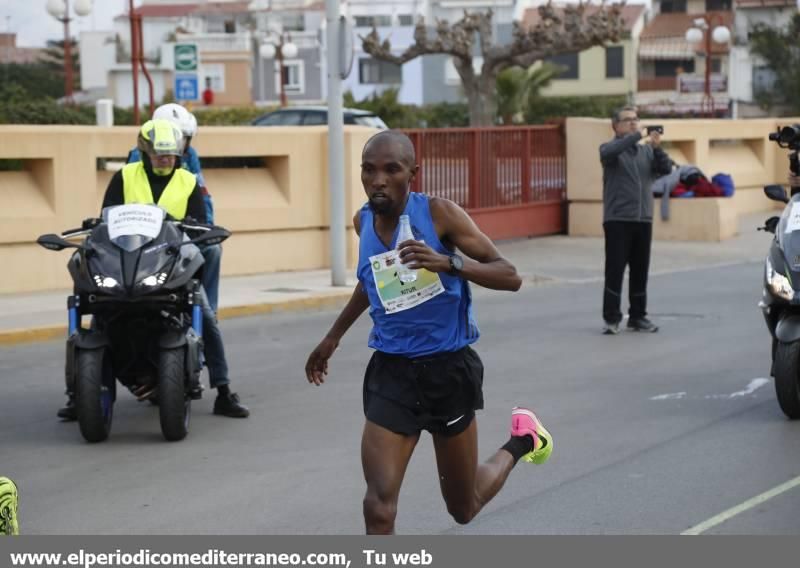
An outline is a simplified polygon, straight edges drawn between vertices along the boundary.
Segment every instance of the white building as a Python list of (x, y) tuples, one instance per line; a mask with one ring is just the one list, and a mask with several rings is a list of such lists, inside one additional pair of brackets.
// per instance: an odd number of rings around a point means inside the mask
[(790, 22), (792, 17), (797, 11), (796, 0), (735, 0), (735, 17), (730, 58), (730, 87), (729, 94), (733, 103), (733, 118), (741, 117), (762, 116), (766, 113), (755, 103), (755, 95), (761, 90), (771, 90), (775, 74), (757, 57), (750, 53), (749, 42), (749, 34), (757, 24), (762, 24), (775, 28), (785, 28)]
[(398, 97), (400, 102), (406, 104), (422, 104), (423, 99), (422, 84), (422, 61), (419, 57), (400, 66), (392, 63), (378, 60), (364, 52), (359, 38), (368, 35), (375, 25), (382, 40), (389, 39), (394, 54), (400, 55), (414, 43), (414, 27), (418, 18), (424, 11), (426, 2), (422, 0), (403, 0), (394, 2), (383, 0), (349, 0), (341, 5), (354, 27), (353, 49), (353, 64), (349, 75), (343, 82), (342, 91), (350, 91), (358, 101), (389, 89), (399, 89)]

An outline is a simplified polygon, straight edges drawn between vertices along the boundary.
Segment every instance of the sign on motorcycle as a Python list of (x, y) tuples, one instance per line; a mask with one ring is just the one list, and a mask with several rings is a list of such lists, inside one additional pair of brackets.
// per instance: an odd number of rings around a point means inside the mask
[(123, 236), (140, 235), (152, 239), (156, 238), (160, 233), (165, 212), (160, 208), (152, 205), (138, 204), (129, 204), (110, 208), (108, 212), (108, 226), (109, 238), (113, 240)]

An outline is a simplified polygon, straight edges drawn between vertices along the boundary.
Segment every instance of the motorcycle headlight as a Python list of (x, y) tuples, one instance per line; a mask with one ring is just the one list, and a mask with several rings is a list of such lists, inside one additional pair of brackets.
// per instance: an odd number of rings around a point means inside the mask
[(94, 274), (93, 277), (95, 284), (100, 288), (115, 288), (120, 284), (113, 277), (103, 276), (104, 275)]
[(156, 273), (146, 277), (139, 282), (141, 286), (149, 287), (153, 287), (163, 285), (167, 277), (167, 273), (163, 272), (159, 273)]
[(766, 280), (772, 292), (779, 297), (788, 300), (792, 300), (794, 296), (794, 291), (788, 278), (774, 270), (769, 258), (766, 261)]

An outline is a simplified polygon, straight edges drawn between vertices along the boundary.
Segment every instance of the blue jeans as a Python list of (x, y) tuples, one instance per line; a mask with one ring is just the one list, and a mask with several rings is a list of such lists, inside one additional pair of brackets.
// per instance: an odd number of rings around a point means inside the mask
[(205, 290), (201, 288), (200, 299), (202, 308), (203, 320), (203, 334), (204, 352), (209, 374), (210, 388), (216, 388), (219, 386), (229, 384), (228, 369), (222, 337), (217, 321), (215, 313), (211, 308)]
[(201, 247), (201, 252), (204, 258), (204, 263), (202, 277), (202, 284), (206, 291), (208, 302), (213, 312), (217, 314), (218, 308), (219, 280), (220, 279), (221, 249), (221, 245), (210, 245)]

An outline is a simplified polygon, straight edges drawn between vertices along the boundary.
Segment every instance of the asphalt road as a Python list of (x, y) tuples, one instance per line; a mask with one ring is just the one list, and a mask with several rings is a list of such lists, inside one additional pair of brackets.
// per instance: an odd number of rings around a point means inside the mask
[[(600, 335), (600, 282), (528, 284), (517, 294), (477, 291), (476, 304), (483, 335), (476, 348), (486, 364), (486, 409), (478, 414), (481, 456), (486, 457), (506, 440), (510, 408), (516, 404), (533, 406), (555, 437), (554, 455), (545, 466), (518, 465), (500, 495), (466, 528), (449, 519), (440, 497), (430, 438), (424, 435), (411, 462), (401, 496), (397, 527), (399, 533), (564, 534), (677, 534), (800, 475), (800, 424), (787, 421), (777, 405), (769, 370), (769, 340), (756, 304), (760, 294), (761, 264), (750, 263), (653, 276), (650, 287), (651, 315), (663, 328), (653, 336), (626, 332), (614, 337)], [(222, 322), (236, 389), (253, 412), (247, 421), (212, 416), (210, 394), (194, 405), (190, 436), (183, 442), (167, 443), (161, 438), (156, 409), (125, 394), (118, 403), (111, 438), (100, 445), (85, 444), (75, 423), (60, 423), (54, 416), (62, 401), (63, 346), (59, 341), (0, 349), (0, 474), (13, 476), (21, 486), (21, 527), (28, 534), (357, 534), (362, 531), (361, 502), (364, 487), (359, 458), (362, 373), (370, 352), (365, 345), (370, 322), (366, 316), (352, 329), (332, 361), (328, 384), (318, 388), (307, 385), (302, 370), (306, 355), (332, 322), (335, 311), (281, 314)], [(706, 532), (714, 534), (800, 534), (800, 486), (744, 510)]]

